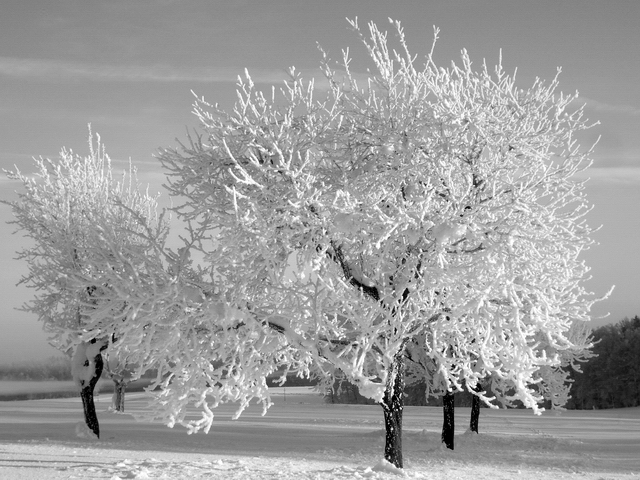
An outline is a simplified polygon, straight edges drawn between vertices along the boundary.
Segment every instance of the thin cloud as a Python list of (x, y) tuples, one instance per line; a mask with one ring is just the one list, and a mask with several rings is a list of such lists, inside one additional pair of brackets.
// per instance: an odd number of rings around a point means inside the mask
[(22, 182), (19, 180), (11, 179), (6, 176), (3, 171), (3, 173), (0, 177), (0, 185), (18, 185)]
[[(55, 81), (62, 80), (71, 81), (84, 80), (104, 82), (146, 82), (169, 83), (237, 83), (240, 76), (244, 80), (247, 70), (254, 84), (280, 85), (291, 78), (287, 69), (242, 68), (230, 67), (181, 68), (164, 64), (142, 66), (128, 65), (113, 65), (93, 63), (56, 61), (43, 59), (27, 59), (11, 57), (0, 57), (0, 77), (31, 78), (43, 81)], [(306, 82), (314, 80), (315, 88), (322, 91), (329, 89), (329, 83), (318, 67), (317, 69), (296, 69), (296, 74), (300, 74)], [(351, 72), (361, 86), (365, 86), (370, 74)], [(338, 70), (335, 78), (339, 81), (345, 77), (345, 72)]]
[(640, 116), (640, 108), (630, 105), (619, 105), (602, 102), (585, 97), (579, 96), (577, 100), (580, 102), (584, 103), (590, 108), (596, 111), (600, 112), (613, 113), (624, 114), (632, 116)]
[(640, 167), (592, 167), (580, 173), (575, 176), (580, 179), (589, 179), (588, 185), (617, 184), (635, 185), (640, 187)]
[[(9, 57), (0, 57), (0, 75), (18, 78), (36, 78), (41, 80), (82, 79), (97, 81), (123, 82), (204, 83), (233, 83), (237, 81), (238, 75), (244, 76), (244, 69), (227, 67), (219, 68), (181, 68), (161, 64), (145, 66), (117, 65), (111, 65), (76, 62), (66, 62), (38, 59), (25, 59)], [(280, 83), (288, 78), (285, 69), (250, 69), (250, 73), (254, 83)]]

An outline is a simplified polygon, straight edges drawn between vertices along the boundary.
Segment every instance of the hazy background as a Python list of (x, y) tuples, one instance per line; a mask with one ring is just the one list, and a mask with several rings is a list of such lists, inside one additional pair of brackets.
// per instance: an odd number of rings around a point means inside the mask
[[(117, 171), (125, 168), (130, 157), (139, 168), (141, 179), (160, 191), (163, 175), (153, 155), (159, 147), (172, 146), (197, 124), (191, 112), (194, 92), (229, 109), (234, 102), (236, 77), (248, 68), (255, 82), (267, 88), (287, 77), (284, 70), (293, 65), (307, 76), (319, 76), (317, 42), (337, 61), (348, 46), (354, 59), (353, 71), (366, 71), (366, 53), (344, 18), (357, 16), (362, 27), (372, 20), (393, 35), (388, 17), (402, 21), (411, 51), (423, 58), (431, 48), (434, 24), (441, 29), (435, 51), (436, 62), (443, 66), (459, 59), (460, 50), (466, 47), (476, 66), (496, 64), (501, 48), (504, 68), (510, 74), (517, 66), (519, 87), (528, 88), (537, 76), (550, 81), (561, 66), (560, 89), (568, 93), (579, 91), (590, 119), (602, 122), (581, 139), (585, 147), (601, 136), (587, 192), (595, 207), (588, 217), (590, 225), (604, 225), (594, 238), (600, 243), (584, 255), (593, 273), (587, 287), (601, 296), (615, 283), (614, 295), (594, 308), (595, 317), (611, 312), (609, 319), (593, 321), (595, 326), (640, 314), (640, 214), (640, 28), (640, 0), (607, 2), (582, 0), (519, 1), (515, 0), (450, 1), (416, 1), (327, 0), (317, 1), (108, 0), (3, 0), (0, 12), (0, 167), (31, 172), (34, 156), (56, 157), (63, 146), (87, 155), (87, 123), (100, 135)], [(34, 316), (14, 310), (34, 295), (29, 289), (14, 286), (27, 269), (12, 258), (25, 241), (5, 222), (11, 219), (10, 209), (2, 204), (0, 208), (0, 363), (44, 358), (54, 354)], [(13, 199), (20, 185), (0, 178), (0, 198)]]

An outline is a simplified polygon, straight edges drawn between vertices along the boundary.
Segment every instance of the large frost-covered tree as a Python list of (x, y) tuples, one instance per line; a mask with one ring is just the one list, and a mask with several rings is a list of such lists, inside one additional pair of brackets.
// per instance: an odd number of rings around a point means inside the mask
[[(81, 391), (87, 426), (99, 437), (99, 425), (93, 401), (94, 388), (104, 368), (102, 353), (118, 335), (117, 329), (96, 325), (91, 318), (91, 312), (98, 308), (102, 290), (112, 286), (99, 281), (100, 268), (120, 269), (117, 255), (122, 256), (144, 242), (140, 234), (144, 231), (143, 225), (162, 224), (158, 217), (156, 200), (140, 188), (133, 168), (119, 180), (114, 180), (110, 161), (99, 138), (89, 135), (90, 155), (83, 157), (63, 149), (59, 158), (53, 160), (41, 158), (35, 159), (35, 175), (24, 174), (17, 170), (6, 172), (9, 178), (20, 181), (23, 188), (16, 201), (9, 202), (15, 218), (12, 222), (30, 241), (18, 254), (18, 259), (26, 262), (29, 270), (20, 282), (36, 291), (33, 299), (23, 307), (26, 311), (35, 313), (50, 337), (50, 343), (63, 352), (73, 356), (72, 373)], [(104, 242), (97, 241), (108, 231), (114, 233), (109, 239), (114, 253), (110, 265), (97, 263), (97, 251), (102, 257)], [(77, 282), (77, 278), (89, 279), (84, 282)], [(126, 357), (117, 360), (126, 364)]]
[[(239, 81), (238, 100), (230, 113), (199, 98), (194, 106), (203, 130), (179, 148), (163, 150), (159, 158), (169, 174), (169, 192), (185, 201), (176, 212), (194, 225), (195, 247), (201, 251), (226, 302), (241, 313), (232, 328), (270, 328), (309, 361), (317, 374), (329, 376), (335, 368), (383, 407), (387, 429), (386, 459), (402, 467), (400, 442), (405, 353), (410, 344), (433, 363), (435, 376), (427, 380), (448, 392), (468, 388), (490, 405), (518, 400), (538, 413), (546, 392), (539, 388), (543, 373), (589, 347), (586, 341), (573, 342), (567, 335), (573, 323), (586, 321), (593, 301), (580, 283), (588, 270), (579, 254), (590, 245), (590, 229), (583, 220), (589, 206), (575, 174), (589, 166), (591, 150), (579, 150), (575, 136), (587, 126), (580, 107), (570, 111), (576, 96), (557, 93), (558, 78), (548, 83), (537, 80), (529, 89), (522, 89), (500, 67), (474, 69), (465, 51), (460, 64), (438, 68), (430, 54), (420, 67), (408, 50), (400, 24), (396, 24), (401, 51), (390, 51), (386, 34), (370, 23), (368, 37), (352, 22), (373, 60), (373, 74), (352, 74), (346, 53), (339, 74), (325, 57), (322, 65), (329, 87), (307, 83), (293, 70), (284, 88), (266, 95), (257, 90), (248, 73)], [(490, 398), (475, 387), (490, 378), (498, 398)]]

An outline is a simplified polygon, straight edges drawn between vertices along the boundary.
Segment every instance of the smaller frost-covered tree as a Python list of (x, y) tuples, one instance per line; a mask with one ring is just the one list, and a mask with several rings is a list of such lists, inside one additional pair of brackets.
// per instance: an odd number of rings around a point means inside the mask
[[(534, 391), (541, 397), (539, 401), (549, 405), (552, 409), (561, 410), (570, 398), (569, 394), (571, 382), (569, 377), (571, 369), (580, 373), (580, 364), (594, 356), (590, 349), (592, 345), (589, 336), (590, 331), (585, 322), (576, 322), (572, 323), (567, 335), (573, 346), (569, 349), (556, 349), (545, 342), (540, 342), (536, 349), (545, 352), (539, 354), (559, 358), (559, 362), (552, 365), (543, 365), (535, 373), (531, 384)], [(442, 442), (450, 449), (454, 450), (454, 393), (462, 391), (461, 385), (448, 391), (444, 377), (433, 360), (420, 345), (425, 340), (417, 338), (407, 346), (406, 355), (408, 359), (408, 376), (407, 383), (426, 381), (426, 397), (443, 397), (443, 410), (444, 418), (442, 434)], [(522, 403), (514, 403), (512, 396), (514, 392), (513, 384), (507, 379), (495, 375), (479, 380), (474, 389), (469, 389), (473, 395), (469, 431), (478, 434), (481, 398), (486, 390), (494, 393), (494, 399), (490, 406), (517, 407)], [(477, 357), (469, 363), (476, 365)]]
[[(103, 365), (101, 350), (131, 370), (132, 379), (152, 368), (158, 372), (150, 389), (152, 413), (147, 418), (158, 418), (171, 426), (182, 423), (192, 431), (210, 428), (213, 417), (212, 408), (223, 402), (239, 402), (238, 416), (254, 397), (262, 401), (266, 410), (270, 403), (266, 381), (268, 375), (284, 368), (283, 381), (288, 369), (304, 370), (311, 361), (286, 344), (278, 331), (284, 329), (275, 323), (271, 324), (250, 308), (237, 309), (229, 297), (233, 295), (209, 270), (193, 266), (190, 243), (175, 251), (168, 247), (168, 223), (158, 214), (156, 200), (141, 192), (132, 173), (129, 182), (113, 182), (108, 158), (98, 141), (98, 148), (91, 147), (91, 156), (83, 158), (63, 150), (60, 160), (36, 160), (37, 176), (32, 178), (19, 172), (8, 172), (9, 177), (22, 181), (26, 192), (11, 204), (16, 218), (14, 222), (36, 244), (19, 252), (19, 258), (26, 260), (31, 271), (21, 282), (39, 290), (34, 300), (24, 308), (37, 314), (52, 335), (51, 342), (65, 352), (74, 352), (74, 378), (82, 389), (88, 426), (98, 436), (99, 432), (92, 394)], [(202, 408), (202, 418), (194, 420), (186, 418), (189, 404)], [(192, 230), (189, 242), (199, 239)]]
[[(111, 286), (99, 281), (94, 256), (96, 234), (108, 228), (115, 232), (112, 251), (120, 255), (140, 242), (141, 219), (150, 224), (158, 221), (156, 200), (140, 189), (133, 169), (119, 181), (114, 180), (110, 161), (99, 138), (89, 135), (90, 156), (82, 157), (63, 149), (59, 158), (53, 160), (40, 158), (35, 160), (35, 176), (26, 175), (17, 170), (6, 173), (10, 179), (21, 181), (24, 190), (18, 194), (18, 200), (6, 203), (12, 207), (15, 218), (12, 222), (31, 242), (18, 253), (18, 259), (26, 262), (30, 271), (20, 281), (36, 291), (35, 298), (24, 306), (24, 310), (36, 314), (50, 337), (51, 344), (63, 352), (73, 357), (73, 377), (81, 391), (87, 427), (99, 437), (99, 425), (93, 401), (94, 388), (104, 368), (101, 352), (108, 348), (117, 329), (109, 329), (92, 324), (91, 312), (99, 307), (100, 291)], [(109, 265), (100, 264), (99, 268), (118, 268), (117, 256)], [(98, 279), (80, 284), (77, 277)]]

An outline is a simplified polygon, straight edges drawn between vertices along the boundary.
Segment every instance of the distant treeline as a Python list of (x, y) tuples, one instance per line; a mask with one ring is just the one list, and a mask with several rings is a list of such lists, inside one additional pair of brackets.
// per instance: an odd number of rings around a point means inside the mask
[(0, 380), (13, 380), (36, 381), (59, 380), (57, 381), (72, 380), (71, 367), (71, 359), (64, 357), (57, 357), (53, 356), (45, 360), (20, 362), (9, 365), (0, 365)]
[[(16, 362), (9, 365), (0, 365), (0, 381), (64, 381), (73, 379), (71, 371), (71, 358), (60, 356), (53, 356), (44, 360)], [(156, 377), (157, 371), (152, 369), (146, 372), (143, 378), (147, 379)], [(102, 378), (109, 378), (105, 368)]]
[(266, 380), (269, 387), (278, 387), (283, 386), (287, 387), (306, 386), (312, 386), (316, 385), (317, 381), (306, 377), (300, 377), (294, 374), (288, 374), (287, 379), (284, 385), (281, 385), (279, 381), (283, 372), (277, 372), (268, 376)]
[[(360, 404), (372, 405), (376, 403), (372, 399), (362, 396), (359, 392), (357, 387), (351, 383), (346, 381), (336, 382), (332, 391), (327, 392), (325, 400), (329, 403), (337, 403)], [(442, 406), (443, 402), (441, 397), (426, 397), (426, 386), (425, 382), (419, 382), (405, 387), (405, 392), (404, 404), (408, 406)], [(473, 397), (471, 393), (464, 391), (455, 393), (454, 400), (455, 406), (460, 407), (471, 407)]]
[(581, 365), (582, 373), (572, 373), (573, 383), (571, 391), (571, 398), (567, 407), (573, 409), (597, 409), (631, 407), (640, 406), (640, 317), (636, 316), (632, 319), (625, 318), (616, 324), (603, 326), (594, 330), (592, 334), (594, 343), (593, 352), (598, 356)]

